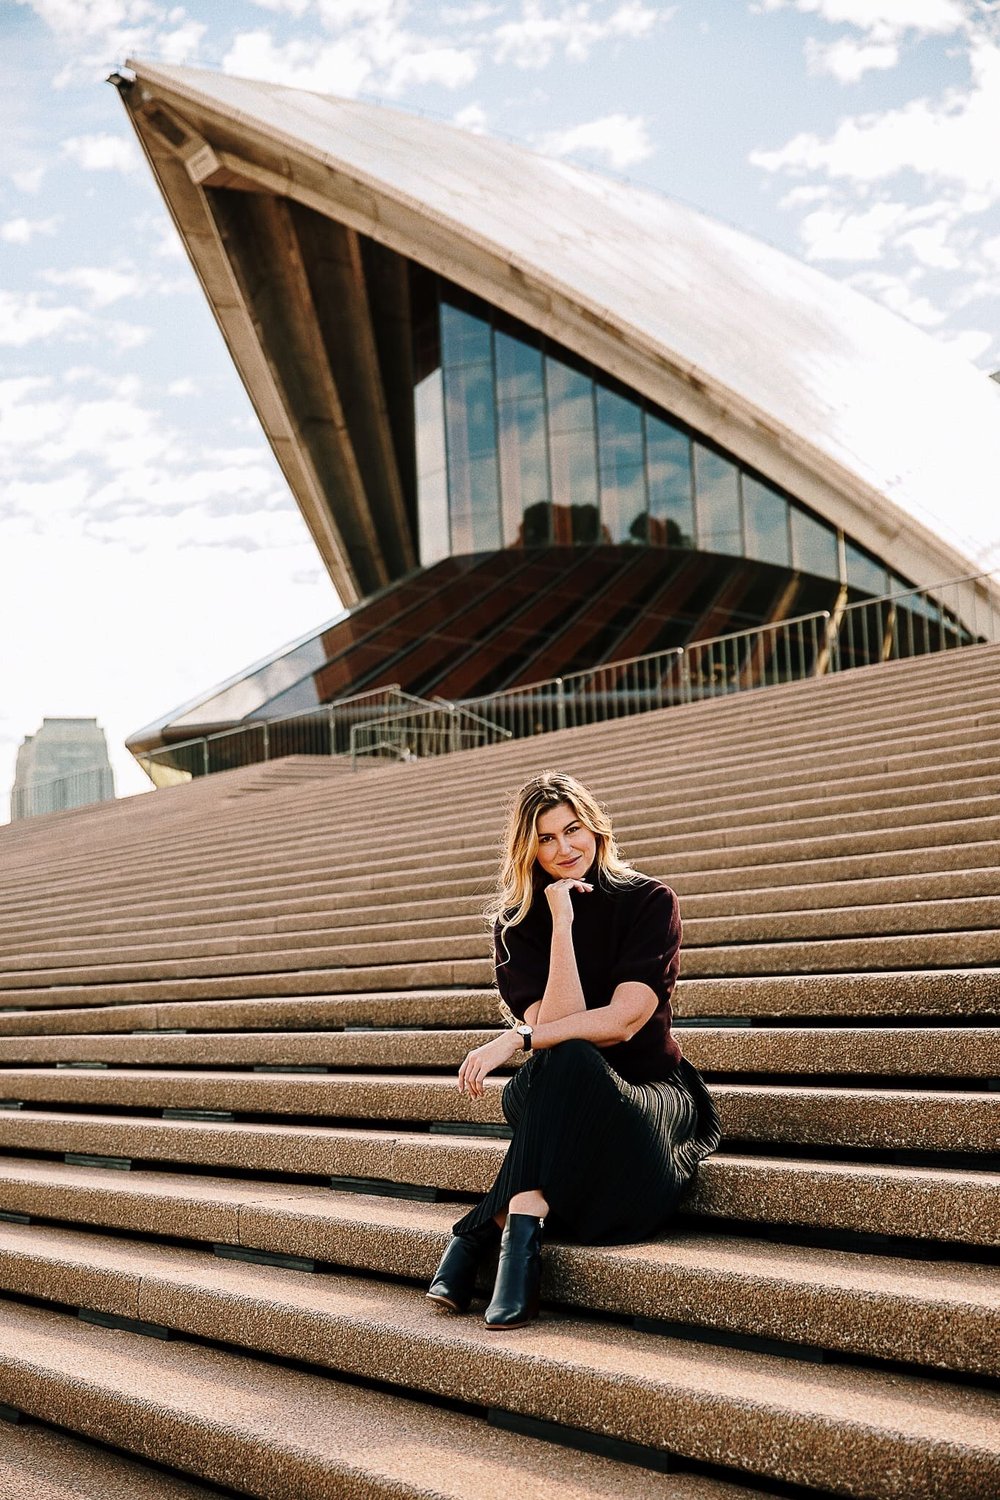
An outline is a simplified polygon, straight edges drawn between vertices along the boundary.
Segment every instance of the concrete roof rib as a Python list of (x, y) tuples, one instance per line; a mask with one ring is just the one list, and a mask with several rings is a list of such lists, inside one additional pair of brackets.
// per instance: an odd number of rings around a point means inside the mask
[[(131, 62), (138, 78), (125, 103), (156, 171), (155, 115), (160, 106), (194, 131), (210, 158), (187, 153), (190, 184), (238, 182), (290, 197), (431, 268), (548, 334), (694, 426), (833, 521), (904, 574), (925, 585), (976, 571), (974, 534), (995, 505), (1000, 463), (1000, 389), (988, 377), (894, 314), (815, 269), (676, 201), (488, 137), (383, 107), (198, 70)], [(156, 174), (190, 250), (194, 231), (167, 174)], [(243, 363), (240, 369), (260, 412), (266, 407)], [(218, 294), (198, 267), (216, 315)]]

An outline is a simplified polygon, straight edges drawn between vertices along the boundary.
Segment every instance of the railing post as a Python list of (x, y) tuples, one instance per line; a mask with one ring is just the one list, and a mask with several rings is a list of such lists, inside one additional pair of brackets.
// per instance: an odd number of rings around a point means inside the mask
[(262, 725), (263, 731), (264, 759), (266, 762), (269, 758), (269, 727), (266, 721)]
[(207, 776), (210, 772), (209, 761), (209, 750), (207, 737), (202, 739), (203, 753), (203, 774)]
[(557, 729), (563, 729), (566, 727), (566, 709), (565, 686), (563, 677), (556, 678), (556, 709)]
[(329, 752), (332, 757), (335, 753), (335, 715), (333, 706), (330, 705), (328, 711), (329, 735)]

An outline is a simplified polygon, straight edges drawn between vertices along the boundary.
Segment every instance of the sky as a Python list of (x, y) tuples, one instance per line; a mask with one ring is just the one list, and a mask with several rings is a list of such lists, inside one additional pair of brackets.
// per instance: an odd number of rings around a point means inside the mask
[[(0, 0), (0, 820), (19, 743), (48, 717), (96, 717), (106, 733), (119, 796), (150, 789), (123, 743), (128, 734), (334, 616), (340, 604), (259, 427), (107, 75), (127, 57), (188, 64), (418, 111), (604, 170), (678, 198), (801, 258), (890, 307), (988, 373), (1000, 368), (1000, 0), (478, 0), (448, 4), (395, 0)], [(982, 520), (975, 561), (1000, 566), (1000, 506)]]

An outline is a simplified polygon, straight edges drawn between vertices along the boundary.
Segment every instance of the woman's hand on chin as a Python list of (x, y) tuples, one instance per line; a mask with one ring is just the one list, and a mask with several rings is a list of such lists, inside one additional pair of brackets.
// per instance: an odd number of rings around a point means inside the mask
[(503, 1032), (492, 1040), (469, 1052), (459, 1069), (457, 1086), (460, 1092), (472, 1098), (481, 1098), (484, 1093), (483, 1080), (494, 1070), (507, 1064), (516, 1052), (523, 1050), (523, 1038), (512, 1029)]
[(580, 879), (570, 877), (554, 881), (544, 888), (554, 925), (559, 919), (572, 924), (574, 914), (571, 899), (571, 893), (574, 889), (585, 894), (593, 890), (593, 885)]

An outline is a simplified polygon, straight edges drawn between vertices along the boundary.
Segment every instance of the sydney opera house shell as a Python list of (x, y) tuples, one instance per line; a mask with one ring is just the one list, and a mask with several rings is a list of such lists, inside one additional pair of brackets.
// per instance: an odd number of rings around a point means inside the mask
[(135, 753), (245, 721), (281, 718), (386, 682), (454, 700), (885, 592), (975, 574), (968, 541), (976, 517), (994, 505), (1000, 462), (1000, 388), (899, 318), (810, 267), (674, 201), (498, 140), (390, 109), (192, 69), (134, 64), (114, 81), (269, 441), (345, 607), (345, 614), (131, 737)]

